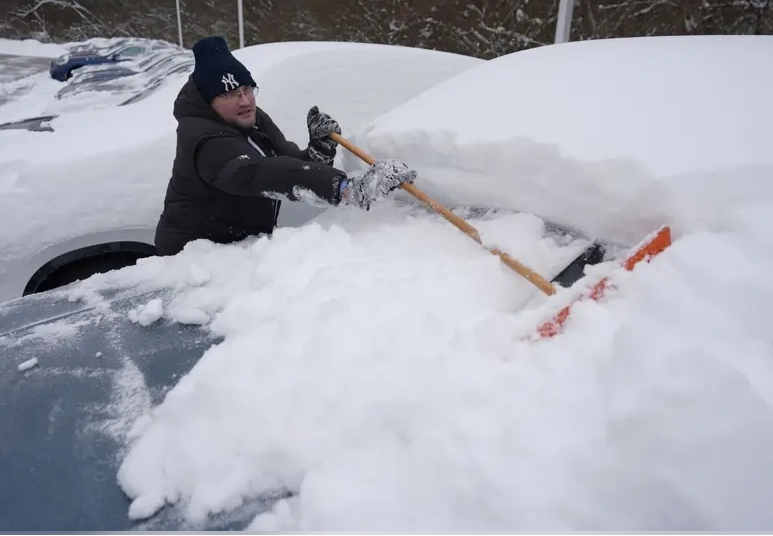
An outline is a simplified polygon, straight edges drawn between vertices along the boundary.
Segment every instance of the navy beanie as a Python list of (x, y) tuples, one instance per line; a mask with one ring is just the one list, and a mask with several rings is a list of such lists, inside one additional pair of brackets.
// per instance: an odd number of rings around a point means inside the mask
[(231, 91), (241, 86), (257, 86), (248, 69), (231, 54), (224, 38), (217, 36), (209, 36), (201, 39), (195, 43), (192, 49), (195, 60), (193, 76), (196, 86), (200, 93), (207, 103), (211, 103), (214, 98), (220, 95)]

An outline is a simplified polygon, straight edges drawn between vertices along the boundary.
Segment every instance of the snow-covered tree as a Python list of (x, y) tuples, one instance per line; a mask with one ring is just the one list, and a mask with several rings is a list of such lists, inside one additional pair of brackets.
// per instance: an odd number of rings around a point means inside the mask
[[(293, 40), (332, 40), (396, 44), (443, 50), (487, 58), (553, 42), (559, 0), (244, 0), (246, 44)], [(773, 11), (770, 0), (575, 0), (571, 40), (630, 36), (700, 34), (773, 34)], [(178, 42), (175, 0), (4, 0), (5, 18), (0, 20), (0, 37), (49, 39), (56, 42), (82, 40), (92, 37), (139, 36)], [(238, 45), (237, 2), (232, 0), (181, 0), (184, 44), (190, 47), (198, 38), (212, 34), (223, 35), (233, 47)]]

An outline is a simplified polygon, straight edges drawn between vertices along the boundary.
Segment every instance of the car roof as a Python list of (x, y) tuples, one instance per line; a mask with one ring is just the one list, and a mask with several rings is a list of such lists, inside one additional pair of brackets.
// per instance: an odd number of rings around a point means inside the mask
[[(161, 321), (145, 328), (129, 321), (128, 311), (159, 296), (159, 292), (134, 289), (109, 289), (99, 294), (97, 301), (71, 301), (61, 289), (14, 299), (0, 306), (0, 428), (4, 432), (0, 447), (0, 464), (5, 475), (0, 490), (0, 518), (3, 531), (55, 531), (186, 530), (243, 530), (256, 515), (270, 507), (276, 499), (256, 500), (230, 515), (220, 516), (200, 528), (184, 524), (181, 507), (169, 507), (142, 523), (133, 524), (128, 515), (129, 501), (117, 484), (116, 476), (126, 445), (126, 433), (140, 411), (160, 402), (171, 387), (196, 364), (208, 347), (220, 341), (202, 328)], [(33, 359), (38, 363), (23, 371), (19, 366)]]

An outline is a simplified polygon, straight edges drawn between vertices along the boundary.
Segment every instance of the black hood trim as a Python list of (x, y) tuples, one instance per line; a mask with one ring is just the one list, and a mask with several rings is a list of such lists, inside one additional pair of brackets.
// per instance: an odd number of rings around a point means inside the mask
[(190, 75), (187, 81), (180, 90), (174, 102), (173, 111), (173, 115), (178, 121), (181, 119), (195, 117), (215, 121), (225, 126), (229, 126), (204, 99), (198, 90), (192, 75)]

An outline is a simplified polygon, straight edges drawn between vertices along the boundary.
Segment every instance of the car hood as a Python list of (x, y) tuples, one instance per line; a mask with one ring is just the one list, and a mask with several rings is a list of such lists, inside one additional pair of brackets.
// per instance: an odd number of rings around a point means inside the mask
[(116, 476), (125, 449), (127, 432), (137, 417), (162, 400), (169, 389), (192, 368), (210, 346), (219, 342), (202, 328), (160, 322), (148, 328), (130, 322), (128, 311), (159, 296), (158, 291), (151, 292), (132, 289), (114, 289), (86, 302), (70, 300), (62, 290), (37, 294), (0, 304), (0, 425), (4, 440), (0, 442), (0, 463), (4, 475), (0, 493), (0, 531), (43, 531), (204, 530), (243, 530), (257, 513), (266, 510), (275, 499), (258, 500), (233, 513), (197, 528), (182, 524), (179, 507), (170, 507), (137, 525), (128, 518), (129, 500), (118, 486)]

